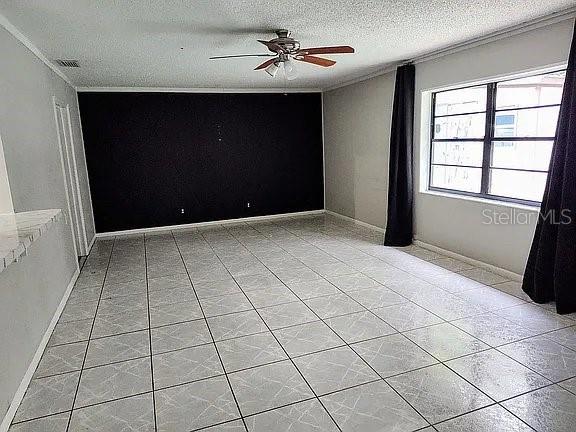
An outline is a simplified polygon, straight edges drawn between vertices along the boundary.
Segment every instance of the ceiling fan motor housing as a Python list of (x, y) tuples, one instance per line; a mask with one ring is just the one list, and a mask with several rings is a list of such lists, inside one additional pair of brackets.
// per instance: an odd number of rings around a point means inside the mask
[(296, 53), (300, 48), (300, 42), (290, 37), (290, 31), (282, 29), (283, 30), (277, 30), (276, 33), (278, 37), (269, 41), (268, 44), (268, 49), (272, 52), (280, 54), (280, 53), (291, 54)]

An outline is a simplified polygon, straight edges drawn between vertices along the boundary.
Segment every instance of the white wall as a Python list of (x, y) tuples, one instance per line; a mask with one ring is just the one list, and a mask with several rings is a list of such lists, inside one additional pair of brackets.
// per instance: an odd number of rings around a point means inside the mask
[(323, 93), (324, 124), (325, 170), (326, 209), (333, 211), (382, 228), (386, 226), (389, 152), (389, 140), (395, 77), (395, 73), (390, 73), (372, 79)]
[[(416, 65), (415, 140), (416, 168), (416, 185), (420, 186), (415, 195), (415, 235), (417, 239), (508, 270), (519, 274), (523, 272), (535, 228), (537, 209), (520, 209), (509, 206), (432, 194), (424, 191), (427, 184), (427, 167), (429, 142), (430, 90), (498, 78), (508, 75), (532, 71), (567, 62), (572, 35), (573, 19), (509, 37)], [(508, 214), (524, 212), (531, 222), (527, 224), (485, 224), (484, 209)], [(519, 221), (524, 222), (524, 215), (519, 215)]]
[[(415, 138), (415, 235), (417, 239), (516, 273), (522, 274), (533, 235), (537, 213), (537, 209), (521, 209), (479, 200), (468, 200), (426, 192), (429, 139), (430, 91), (541, 69), (550, 66), (566, 63), (572, 35), (573, 20), (567, 20), (467, 49), (432, 60), (416, 64)], [(324, 120), (326, 175), (326, 209), (384, 228), (386, 220), (388, 163), (390, 124), (395, 76), (391, 73), (324, 93)], [(532, 220), (530, 224), (500, 225), (487, 225), (483, 210), (509, 214), (522, 211)]]
[(49, 208), (65, 199), (52, 101), (53, 95), (62, 102), (70, 105), (74, 144), (79, 170), (78, 170), (89, 242), (95, 233), (91, 205), (76, 91), (49, 68), (9, 33), (0, 26), (0, 52), (2, 60), (0, 64), (0, 126), (15, 212)]
[(28, 255), (21, 258), (20, 262), (9, 265), (0, 275), (0, 348), (0, 411), (0, 424), (15, 394), (50, 323), (76, 268), (70, 234), (70, 227), (62, 221), (52, 224), (46, 233), (30, 246)]
[(1, 134), (0, 136), (0, 213), (6, 214), (6, 213), (10, 214), (14, 212), (14, 210), (10, 188), (3, 148)]
[[(66, 201), (52, 100), (54, 96), (71, 107), (75, 145), (80, 167), (85, 166), (75, 90), (57, 75), (8, 32), (0, 26), (0, 122), (0, 132), (13, 204), (15, 212), (53, 208), (65, 209)], [(13, 396), (28, 367), (77, 267), (70, 226), (58, 221), (49, 231), (30, 247), (29, 254), (0, 273), (0, 418), (4, 417)], [(94, 234), (85, 168), (81, 169), (83, 200), (88, 204), (87, 222), (90, 236)]]

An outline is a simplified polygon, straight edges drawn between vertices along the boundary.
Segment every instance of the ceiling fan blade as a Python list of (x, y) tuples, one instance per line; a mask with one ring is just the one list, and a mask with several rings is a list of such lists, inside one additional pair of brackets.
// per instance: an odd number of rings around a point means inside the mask
[(319, 57), (307, 55), (303, 55), (305, 56), (300, 56), (294, 57), (294, 60), (305, 62), (325, 67), (329, 67), (334, 65), (337, 62), (335, 61)]
[(276, 58), (275, 58), (268, 60), (256, 67), (254, 70), (259, 70), (264, 69), (271, 65), (272, 64), (276, 61)]
[(267, 47), (272, 51), (276, 52), (282, 50), (282, 48), (277, 44), (269, 41), (261, 40), (256, 40)]
[(353, 47), (347, 46), (330, 46), (326, 47), (306, 48), (301, 48), (298, 52), (298, 54), (306, 55), (313, 54), (337, 54), (354, 53), (355, 51)]
[(274, 55), (272, 54), (249, 54), (247, 55), (236, 55), (216, 56), (208, 58), (210, 59), (221, 59), (232, 58), (251, 57), (274, 57)]

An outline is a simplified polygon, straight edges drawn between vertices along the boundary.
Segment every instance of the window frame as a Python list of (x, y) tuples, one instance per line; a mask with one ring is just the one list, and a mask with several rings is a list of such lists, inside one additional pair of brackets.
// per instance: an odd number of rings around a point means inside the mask
[[(515, 142), (524, 141), (555, 141), (557, 137), (495, 137), (495, 123), (496, 113), (502, 111), (515, 111), (538, 108), (559, 107), (561, 104), (549, 104), (523, 107), (510, 109), (496, 109), (496, 97), (497, 87), (499, 83), (560, 72), (566, 72), (566, 67), (560, 68), (532, 74), (513, 77), (491, 82), (479, 83), (431, 92), (431, 106), (428, 169), (428, 190), (432, 191), (485, 199), (493, 201), (518, 204), (536, 207), (541, 207), (541, 201), (535, 201), (498, 195), (489, 193), (490, 183), (490, 169), (497, 169), (506, 171), (543, 173), (548, 174), (549, 170), (538, 170), (514, 168), (492, 168), (492, 157), (493, 143), (505, 141)], [(485, 110), (459, 114), (452, 114), (436, 116), (436, 94), (450, 91), (467, 89), (486, 85), (486, 105)], [(483, 138), (441, 138), (435, 139), (435, 120), (439, 118), (462, 115), (480, 114), (485, 112), (485, 132)], [(483, 142), (482, 166), (477, 166), (433, 163), (434, 142), (468, 142)], [(432, 174), (433, 166), (446, 166), (481, 169), (481, 178), (480, 193), (440, 187), (432, 185)]]

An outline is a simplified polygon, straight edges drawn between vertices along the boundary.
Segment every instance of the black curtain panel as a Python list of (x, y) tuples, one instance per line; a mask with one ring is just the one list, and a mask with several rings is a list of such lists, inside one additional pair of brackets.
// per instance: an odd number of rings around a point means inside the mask
[(556, 302), (557, 312), (562, 314), (576, 312), (576, 34), (572, 42), (556, 134), (556, 140), (553, 148), (548, 177), (536, 230), (523, 279), (523, 289), (536, 303)]
[(413, 131), (415, 84), (415, 65), (403, 65), (397, 69), (396, 76), (390, 144), (389, 179), (387, 224), (384, 244), (388, 246), (406, 246), (412, 244), (413, 234)]

